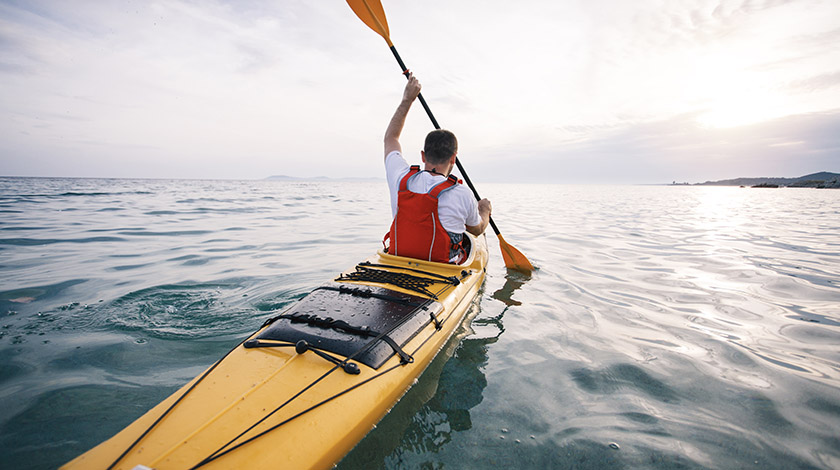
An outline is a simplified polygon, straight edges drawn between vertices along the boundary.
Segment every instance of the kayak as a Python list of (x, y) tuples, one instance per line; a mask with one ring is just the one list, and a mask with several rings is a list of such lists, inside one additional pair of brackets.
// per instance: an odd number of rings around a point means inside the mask
[(333, 467), (379, 422), (419, 377), (466, 317), (483, 283), (488, 256), (486, 238), (469, 236), (469, 257), (459, 266), (394, 256), (381, 251), (313, 291), (285, 311), (269, 319), (256, 332), (237, 345), (220, 360), (113, 437), (64, 465), (62, 469), (216, 469), (249, 468), (325, 469)]

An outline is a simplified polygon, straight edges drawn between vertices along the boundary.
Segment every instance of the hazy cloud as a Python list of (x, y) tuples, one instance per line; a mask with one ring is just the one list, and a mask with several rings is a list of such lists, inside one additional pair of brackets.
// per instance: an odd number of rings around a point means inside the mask
[(840, 71), (834, 71), (836, 72), (827, 73), (818, 75), (804, 79), (791, 82), (788, 84), (788, 88), (792, 91), (810, 92), (819, 91), (839, 86), (840, 84)]
[(610, 130), (600, 129), (590, 138), (551, 148), (521, 148), (516, 159), (532, 162), (509, 170), (501, 166), (481, 176), (494, 181), (503, 181), (509, 178), (531, 182), (596, 183), (626, 184), (639, 183), (699, 182), (745, 176), (799, 176), (820, 171), (838, 171), (840, 165), (840, 109), (833, 112), (791, 116), (736, 129), (705, 128), (699, 125), (694, 114), (676, 116), (667, 120), (647, 122)]
[[(496, 0), (387, 2), (391, 36), (409, 67), (417, 73), (437, 120), (460, 135), (466, 155), (482, 164), (470, 172), (489, 178), (552, 179), (571, 182), (689, 180), (693, 174), (720, 173), (778, 160), (777, 168), (804, 168), (814, 162), (838, 166), (827, 129), (811, 122), (828, 122), (840, 106), (838, 28), (840, 4), (820, 1), (670, 0), (571, 2), (536, 0), (518, 8)], [(0, 175), (215, 177), (255, 178), (273, 174), (379, 176), (382, 132), (400, 97), (404, 81), (382, 38), (361, 24), (344, 2), (211, 0), (205, 1), (118, 2), (33, 0), (0, 2)], [(407, 150), (414, 156), (431, 124), (418, 105), (411, 112), (403, 136)], [(517, 169), (505, 169), (516, 154)]]

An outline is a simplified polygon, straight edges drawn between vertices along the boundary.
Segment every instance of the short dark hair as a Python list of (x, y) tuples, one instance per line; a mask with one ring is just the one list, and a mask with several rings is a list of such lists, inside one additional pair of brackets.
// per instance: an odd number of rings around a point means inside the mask
[(452, 132), (442, 129), (438, 129), (429, 132), (425, 139), (424, 150), (426, 160), (432, 164), (444, 164), (448, 162), (450, 157), (457, 152), (458, 146), (456, 137)]

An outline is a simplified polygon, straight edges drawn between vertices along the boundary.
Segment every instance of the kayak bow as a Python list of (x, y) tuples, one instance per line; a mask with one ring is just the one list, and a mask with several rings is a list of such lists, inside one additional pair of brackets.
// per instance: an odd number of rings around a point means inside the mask
[(266, 321), (262, 327), (207, 370), (110, 439), (66, 464), (63, 469), (190, 469), (269, 468), (330, 469), (363, 438), (413, 384), (465, 318), (483, 282), (488, 258), (485, 236), (469, 238), (472, 242), (469, 259), (462, 265), (450, 265), (393, 256), (381, 251), (327, 284), (317, 288), (285, 312)]

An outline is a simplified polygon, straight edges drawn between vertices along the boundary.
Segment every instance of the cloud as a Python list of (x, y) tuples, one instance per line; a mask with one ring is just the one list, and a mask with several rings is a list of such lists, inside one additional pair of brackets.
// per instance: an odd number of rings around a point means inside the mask
[(837, 87), (840, 83), (840, 71), (821, 74), (803, 79), (792, 81), (787, 84), (787, 89), (793, 92), (805, 92), (805, 93), (821, 91)]
[[(180, 0), (154, 3), (33, 1), (0, 3), (0, 154), (0, 173), (84, 176), (259, 177), (274, 173), (378, 175), (382, 132), (400, 96), (404, 81), (382, 38), (361, 24), (345, 4), (296, 0), (273, 2), (219, 0), (203, 2)], [(516, 6), (492, 0), (388, 2), (390, 32), (406, 63), (422, 80), (425, 96), (440, 123), (458, 133), (468, 155), (483, 158), (489, 173), (535, 179), (531, 171), (505, 171), (503, 162), (514, 153), (523, 168), (545, 168), (552, 179), (552, 161), (599, 162), (592, 170), (561, 168), (570, 181), (598, 180), (601, 166), (618, 181), (678, 177), (678, 161), (695, 171), (688, 149), (710, 149), (704, 140), (725, 135), (724, 127), (839, 109), (836, 40), (840, 31), (831, 20), (840, 9), (835, 3), (760, 1), (662, 1), (573, 3), (538, 1)], [(415, 154), (431, 124), (418, 105), (410, 114), (404, 134), (405, 147)], [(624, 160), (624, 149), (632, 152), (650, 173), (647, 177)], [(674, 147), (682, 159), (656, 159), (650, 156)], [(717, 172), (740, 162), (721, 162)], [(784, 142), (810, 142), (794, 136)], [(776, 143), (777, 150), (797, 145)]]
[[(610, 129), (582, 129), (590, 135), (571, 142), (548, 147), (539, 145), (511, 148), (492, 156), (484, 169), (474, 171), (481, 179), (497, 182), (514, 180), (541, 183), (591, 184), (668, 183), (672, 181), (698, 182), (745, 176), (798, 176), (820, 171), (840, 171), (840, 135), (836, 131), (840, 126), (840, 108), (831, 112), (790, 116), (749, 126), (721, 129), (704, 127), (698, 124), (696, 114), (685, 114), (667, 119), (614, 127)], [(511, 161), (522, 162), (507, 168)]]
[[(3, 142), (0, 154), (0, 172), (7, 174), (51, 174), (62, 165), (48, 165), (49, 159), (74, 159), (72, 176), (131, 176), (138, 169), (129, 162), (144, 158), (167, 163), (146, 166), (138, 176), (154, 176), (156, 170), (167, 171), (173, 159), (184, 159), (185, 177), (198, 154), (212, 159), (267, 157), (282, 148), (298, 154), (313, 139), (318, 122), (329, 124), (333, 117), (323, 118), (321, 98), (336, 99), (336, 94), (346, 92), (329, 85), (335, 78), (324, 72), (342, 73), (351, 63), (340, 40), (327, 49), (323, 32), (309, 26), (316, 24), (337, 31), (342, 27), (329, 24), (340, 16), (337, 11), (312, 2), (285, 2), (281, 4), (261, 4), (172, 2), (141, 4), (88, 2), (2, 4), (3, 87), (0, 96), (7, 124), (1, 132)], [(193, 166), (196, 176), (224, 175), (219, 169)], [(308, 121), (310, 131), (296, 129), (301, 121)], [(43, 166), (22, 170), (29, 163), (44, 161)], [(11, 161), (17, 154), (30, 156), (25, 160)], [(241, 177), (258, 175), (242, 171)], [(110, 145), (112, 156), (104, 155)]]

